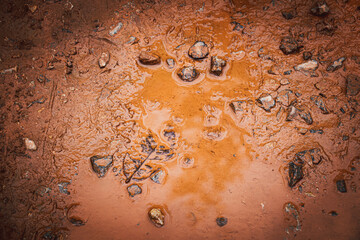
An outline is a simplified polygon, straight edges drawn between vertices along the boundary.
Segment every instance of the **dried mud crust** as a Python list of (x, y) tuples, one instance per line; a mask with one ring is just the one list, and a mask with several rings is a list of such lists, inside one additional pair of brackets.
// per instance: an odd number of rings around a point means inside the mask
[(359, 32), (360, 8), (356, 1), (247, 1), (91, 1), (20, 1), (3, 1), (0, 11), (0, 150), (0, 212), (0, 239), (114, 239), (120, 236), (135, 239), (204, 239), (237, 238), (250, 239), (293, 239), (358, 239), (359, 206), (360, 162), (359, 130), (360, 72)]

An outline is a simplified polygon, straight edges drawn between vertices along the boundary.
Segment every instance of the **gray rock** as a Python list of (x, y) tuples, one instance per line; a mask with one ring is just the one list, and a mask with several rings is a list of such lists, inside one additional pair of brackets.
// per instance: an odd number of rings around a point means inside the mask
[(212, 56), (211, 58), (211, 62), (210, 73), (215, 74), (213, 75), (220, 76), (222, 74), (223, 70), (223, 69), (226, 65), (226, 61), (216, 56)]
[(111, 156), (102, 157), (98, 156), (94, 156), (90, 158), (90, 160), (92, 167), (93, 170), (97, 175), (100, 178), (104, 177), (109, 169), (113, 164), (113, 157)]
[(164, 183), (166, 175), (165, 171), (161, 170), (163, 169), (159, 169), (155, 171), (150, 177), (150, 179), (154, 182), (158, 184), (160, 184)]
[(346, 193), (347, 191), (346, 183), (345, 180), (341, 179), (341, 180), (336, 181), (337, 190), (342, 193)]
[(67, 186), (71, 183), (69, 182), (62, 182), (58, 184), (59, 190), (61, 193), (68, 195), (70, 195), (70, 193), (67, 188)]
[(288, 182), (289, 185), (292, 189), (302, 178), (303, 180), (303, 172), (302, 167), (303, 169), (303, 165), (302, 163), (290, 162), (288, 165), (288, 177), (289, 175)]
[(171, 58), (167, 59), (166, 60), (167, 64), (170, 69), (173, 69), (175, 66), (175, 60)]
[(130, 197), (135, 197), (137, 195), (142, 193), (142, 190), (140, 186), (136, 184), (133, 184), (129, 186), (128, 185), (127, 190), (128, 192)]
[(288, 107), (294, 99), (295, 97), (294, 93), (290, 90), (289, 89), (285, 89), (281, 91), (280, 91), (277, 96), (276, 101), (285, 106)]
[(325, 104), (324, 99), (322, 96), (311, 96), (310, 99), (314, 102), (316, 106), (318, 106), (322, 113), (325, 114), (329, 114), (329, 112)]
[(224, 217), (220, 217), (216, 219), (216, 222), (219, 227), (223, 227), (224, 226), (228, 223), (228, 219)]
[(142, 51), (139, 56), (139, 62), (145, 65), (156, 65), (161, 63), (161, 59), (158, 55), (144, 51)]
[(207, 44), (202, 41), (196, 41), (190, 48), (188, 52), (188, 55), (192, 58), (196, 60), (204, 59), (209, 53), (209, 49), (207, 45)]
[(287, 116), (286, 120), (288, 121), (292, 121), (295, 119), (304, 121), (306, 124), (311, 125), (313, 122), (313, 118), (312, 120), (311, 114), (309, 110), (295, 103), (294, 103), (290, 105), (287, 110)]
[(263, 93), (257, 100), (257, 105), (265, 110), (265, 111), (270, 112), (270, 109), (274, 107), (275, 107), (275, 101), (271, 95), (269, 94)]
[(100, 68), (104, 68), (108, 63), (110, 59), (110, 55), (109, 52), (103, 52), (98, 60), (98, 64)]
[(321, 1), (317, 1), (313, 6), (310, 11), (313, 15), (318, 16), (325, 16), (329, 13), (330, 9), (326, 2), (322, 0)]
[(114, 36), (115, 35), (122, 29), (123, 25), (123, 23), (119, 22), (109, 33), (110, 36)]
[(318, 63), (316, 60), (310, 60), (306, 62), (296, 66), (293, 68), (297, 71), (315, 71), (318, 67), (319, 64)]
[(181, 80), (187, 82), (191, 82), (198, 78), (199, 74), (199, 72), (192, 66), (186, 66), (182, 68), (181, 68), (177, 74)]
[(331, 72), (333, 72), (337, 70), (343, 66), (343, 63), (346, 59), (346, 57), (342, 57), (338, 59), (333, 62), (334, 63), (329, 64), (326, 70), (326, 71)]
[(352, 74), (346, 77), (346, 94), (350, 96), (355, 96), (359, 93), (360, 89), (360, 77), (356, 75)]
[(282, 52), (287, 55), (290, 54), (298, 52), (301, 47), (298, 43), (293, 37), (289, 36), (282, 38), (282, 39), (280, 43), (280, 47), (279, 47)]

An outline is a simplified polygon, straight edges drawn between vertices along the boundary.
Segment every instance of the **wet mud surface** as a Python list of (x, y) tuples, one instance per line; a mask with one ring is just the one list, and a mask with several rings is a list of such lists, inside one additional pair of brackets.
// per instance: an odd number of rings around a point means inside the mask
[(354, 0), (300, 1), (110, 1), (45, 1), (3, 1), (1, 11), (0, 52), (1, 106), (0, 217), (0, 239), (360, 239), (360, 131), (359, 127), (360, 75), (360, 3)]

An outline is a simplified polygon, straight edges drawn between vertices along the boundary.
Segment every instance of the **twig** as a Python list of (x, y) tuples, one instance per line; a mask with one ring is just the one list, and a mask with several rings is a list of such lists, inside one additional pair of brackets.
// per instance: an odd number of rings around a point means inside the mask
[(139, 167), (137, 167), (135, 171), (126, 179), (125, 183), (129, 183), (134, 175), (138, 172), (143, 165), (149, 158), (154, 151), (155, 153), (155, 148), (151, 148), (151, 150), (146, 158), (142, 162)]

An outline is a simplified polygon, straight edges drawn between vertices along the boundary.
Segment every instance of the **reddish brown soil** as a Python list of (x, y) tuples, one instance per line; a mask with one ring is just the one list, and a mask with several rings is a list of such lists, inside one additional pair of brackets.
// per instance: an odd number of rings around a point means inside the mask
[[(142, 1), (26, 0), (13, 1), (3, 0), (0, 12), (0, 75), (1, 81), (0, 160), (0, 239), (336, 239), (360, 239), (360, 107), (359, 80), (354, 76), (350, 87), (348, 75), (360, 76), (360, 3), (355, 0), (326, 0), (331, 11), (325, 16), (314, 16), (309, 12), (315, 1), (255, 1), (205, 1), (185, 0), (181, 1), (151, 0)], [(141, 146), (149, 135), (172, 154), (166, 156), (155, 153), (159, 160), (148, 159), (138, 170), (126, 170), (130, 159), (144, 160), (147, 156)], [(322, 161), (315, 164), (309, 156), (301, 163), (303, 178), (289, 187), (289, 163), (297, 161), (296, 153), (316, 148)], [(113, 156), (113, 165), (103, 178), (98, 178), (91, 167), (90, 156)], [(189, 57), (188, 50), (197, 41), (204, 41), (209, 47), (209, 56), (197, 62)], [(308, 50), (320, 66), (314, 71), (295, 71), (294, 66), (304, 63), (303, 54)], [(193, 64), (200, 76), (192, 82), (182, 82), (177, 74), (180, 68)], [(281, 40), (289, 35), (302, 47), (287, 56), (279, 49)], [(211, 56), (219, 56), (227, 62), (221, 77), (209, 73)], [(150, 66), (138, 63), (140, 51), (148, 51), (161, 57), (161, 64)], [(149, 219), (148, 212), (151, 207), (159, 207), (165, 216), (164, 227), (156, 227)], [(292, 105), (310, 113), (313, 121), (307, 123), (298, 116), (291, 122), (288, 115)], [(270, 94), (277, 104), (266, 112), (257, 100), (263, 94)], [(147, 177), (158, 168), (166, 174), (159, 184)], [(130, 197), (126, 187), (136, 183), (143, 189), (141, 194)], [(328, 66), (340, 57), (347, 57), (341, 67), (332, 71)], [(97, 64), (102, 53), (109, 53), (110, 61), (102, 68)], [(243, 110), (234, 113), (230, 103), (243, 100)], [(26, 149), (24, 137), (35, 142), (37, 150)], [(109, 33), (120, 21), (124, 26), (112, 37)], [(314, 97), (325, 102), (326, 112), (315, 104)], [(340, 192), (336, 182), (344, 180), (347, 192)], [(221, 228), (216, 221), (220, 217), (228, 218), (227, 224)], [(295, 18), (286, 20), (281, 12), (291, 12)], [(170, 68), (166, 61), (169, 57), (175, 60), (175, 68)], [(291, 90), (289, 103), (283, 94)], [(176, 133), (173, 137), (164, 136), (165, 132)]]

